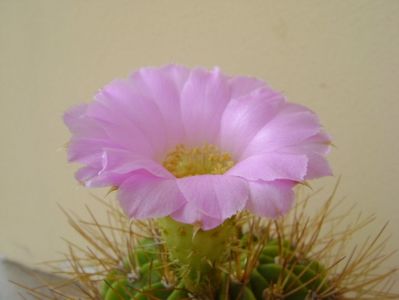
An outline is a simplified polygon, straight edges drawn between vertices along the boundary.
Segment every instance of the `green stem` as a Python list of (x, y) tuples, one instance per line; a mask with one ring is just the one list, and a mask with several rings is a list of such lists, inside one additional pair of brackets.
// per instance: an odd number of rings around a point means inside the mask
[(177, 222), (167, 217), (159, 220), (159, 224), (162, 229), (162, 233), (172, 259), (177, 261), (178, 266), (181, 268), (180, 273), (187, 289), (194, 294), (211, 295), (218, 289), (221, 279), (221, 272), (218, 267), (226, 261), (230, 250), (229, 244), (236, 234), (236, 228), (234, 219), (230, 219), (226, 221), (221, 225), (209, 231), (204, 231), (192, 225)]

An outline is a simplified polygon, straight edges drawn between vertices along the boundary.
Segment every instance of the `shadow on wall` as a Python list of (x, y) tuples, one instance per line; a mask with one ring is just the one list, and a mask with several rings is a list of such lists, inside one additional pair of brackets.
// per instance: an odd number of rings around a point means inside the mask
[(37, 288), (36, 291), (36, 296), (34, 296), (27, 290), (19, 286), (34, 288), (41, 286), (45, 283), (62, 284), (66, 280), (64, 278), (40, 271), (28, 268), (22, 265), (0, 257), (0, 300), (41, 299), (51, 299), (51, 294), (43, 289)]

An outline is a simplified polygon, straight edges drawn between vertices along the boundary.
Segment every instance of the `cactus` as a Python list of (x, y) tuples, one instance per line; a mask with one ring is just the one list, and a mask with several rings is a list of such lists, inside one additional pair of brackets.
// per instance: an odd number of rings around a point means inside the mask
[[(108, 224), (100, 224), (92, 213), (89, 221), (77, 219), (67, 214), (70, 224), (87, 242), (88, 246), (83, 248), (71, 243), (66, 261), (71, 267), (70, 292), (66, 293), (62, 288), (69, 285), (63, 282), (48, 285), (48, 290), (53, 297), (43, 297), (42, 285), (28, 290), (37, 299), (125, 300), (144, 299), (251, 300), (255, 299), (274, 300), (292, 300), (399, 299), (399, 295), (389, 292), (391, 280), (397, 269), (393, 269), (379, 274), (374, 272), (390, 255), (381, 252), (387, 240), (382, 238), (383, 228), (376, 237), (355, 248), (349, 255), (346, 251), (353, 234), (371, 222), (370, 218), (361, 218), (343, 230), (337, 230), (336, 221), (341, 221), (350, 214), (335, 217), (331, 212), (333, 196), (313, 216), (305, 213), (306, 201), (300, 203), (292, 213), (276, 220), (267, 220), (243, 213), (236, 216), (221, 227), (204, 232), (197, 227), (185, 224), (180, 224), (169, 219), (144, 221), (128, 220), (117, 207), (106, 206), (111, 217)], [(58, 272), (65, 274), (64, 263)], [(51, 265), (57, 269), (59, 261)]]
[[(174, 300), (191, 298), (198, 299), (239, 299), (243, 300), (270, 299), (300, 300), (309, 299), (335, 299), (334, 296), (323, 297), (323, 293), (327, 294), (329, 287), (327, 272), (324, 266), (320, 262), (298, 255), (296, 246), (287, 241), (276, 238), (262, 243), (252, 236), (252, 248), (260, 250), (254, 258), (245, 253), (248, 235), (241, 235), (239, 243), (241, 248), (235, 253), (229, 257), (226, 251), (226, 245), (236, 229), (232, 221), (216, 231), (199, 232), (194, 236), (191, 227), (168, 220), (160, 226), (167, 232), (181, 232), (170, 237), (164, 232), (167, 247), (169, 251), (168, 261), (162, 263), (162, 253), (154, 240), (148, 239), (141, 240), (120, 269), (111, 270), (102, 283), (101, 291), (102, 299), (106, 300), (161, 299)], [(221, 271), (223, 265), (233, 265), (250, 274), (240, 277), (234, 272), (225, 272)], [(173, 281), (169, 283), (162, 264), (172, 264), (174, 275)]]

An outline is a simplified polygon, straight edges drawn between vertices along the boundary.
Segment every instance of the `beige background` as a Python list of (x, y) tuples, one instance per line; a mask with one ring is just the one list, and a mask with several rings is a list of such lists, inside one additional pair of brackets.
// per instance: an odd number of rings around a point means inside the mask
[[(209, 67), (219, 65), (226, 73), (255, 75), (269, 81), (276, 89), (283, 90), (290, 100), (307, 105), (319, 114), (323, 124), (333, 136), (336, 146), (330, 160), (336, 175), (344, 175), (338, 196), (347, 196), (347, 206), (357, 202), (360, 211), (377, 215), (376, 228), (390, 219), (391, 248), (399, 248), (399, 157), (398, 127), (399, 107), (399, 0), (373, 1), (108, 1), (0, 0), (0, 99), (1, 107), (0, 130), (1, 137), (0, 176), (0, 254), (33, 265), (41, 261), (59, 257), (58, 252), (66, 250), (61, 236), (74, 237), (56, 203), (77, 212), (84, 210), (84, 204), (96, 205), (88, 191), (78, 186), (72, 175), (77, 166), (67, 165), (65, 152), (62, 148), (69, 135), (61, 120), (62, 112), (72, 105), (89, 100), (96, 90), (115, 77), (122, 77), (142, 66), (176, 62), (192, 66), (201, 65)], [(337, 178), (318, 181), (315, 185), (331, 188)], [(386, 267), (399, 266), (399, 254)], [(100, 196), (105, 191), (96, 191)]]

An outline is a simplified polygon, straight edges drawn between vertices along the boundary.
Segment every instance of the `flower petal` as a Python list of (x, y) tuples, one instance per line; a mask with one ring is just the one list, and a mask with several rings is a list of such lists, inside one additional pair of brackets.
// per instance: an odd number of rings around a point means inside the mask
[(277, 181), (268, 182), (262, 181), (252, 181), (248, 182), (250, 191), (250, 197), (247, 204), (247, 209), (256, 214), (264, 217), (273, 218), (283, 214), (287, 212), (291, 207), (294, 200), (294, 196), (293, 187), (296, 182), (279, 180)]
[(167, 137), (166, 141), (168, 149), (175, 146), (183, 140), (185, 135), (181, 117), (180, 106), (181, 91), (186, 82), (190, 72), (186, 67), (174, 65), (169, 65), (161, 68), (144, 68), (133, 74), (130, 78), (131, 84), (143, 95), (147, 98), (152, 100), (158, 107), (162, 115), (165, 122), (165, 129)]
[(322, 131), (310, 137), (301, 142), (291, 146), (284, 147), (284, 153), (308, 154), (314, 153), (325, 156), (330, 152), (331, 146), (331, 137)]
[(257, 154), (278, 151), (286, 147), (295, 145), (320, 132), (321, 128), (317, 117), (313, 112), (298, 105), (287, 103), (279, 113), (258, 132), (248, 145), (241, 158), (245, 158)]
[(220, 135), (220, 148), (232, 154), (235, 159), (239, 159), (242, 153), (242, 152), (253, 138), (264, 125), (273, 118), (285, 102), (283, 97), (270, 89), (263, 88), (237, 99), (233, 99), (226, 108), (222, 117)]
[(155, 161), (144, 156), (135, 155), (130, 152), (125, 150), (113, 149), (104, 149), (102, 160), (102, 169), (99, 173), (112, 172), (120, 174), (124, 174), (141, 169), (144, 169), (153, 175), (160, 177), (167, 178), (174, 178), (172, 174), (163, 167), (162, 165)]
[(226, 82), (226, 79), (217, 68), (211, 72), (201, 69), (193, 69), (182, 91), (181, 98), (181, 106), (182, 118), (186, 134), (186, 144), (192, 146), (199, 146), (207, 143), (214, 144), (219, 132), (221, 116), (226, 106), (230, 99), (230, 89)]
[(321, 132), (295, 145), (284, 148), (284, 153), (298, 154), (305, 155), (308, 159), (307, 173), (304, 179), (312, 179), (320, 177), (333, 175), (328, 163), (325, 157), (329, 152), (331, 147), (331, 139), (325, 132)]
[[(159, 109), (155, 103), (141, 94), (130, 84), (129, 80), (115, 80), (104, 87), (95, 97), (96, 101), (91, 104), (88, 109), (88, 116), (103, 121), (106, 129), (113, 129), (109, 125), (113, 125), (124, 134), (117, 140), (121, 143), (128, 140), (135, 145), (143, 141), (145, 141), (150, 144), (153, 150), (153, 154), (156, 155), (165, 151), (165, 122)], [(126, 136), (130, 131), (130, 137)]]
[(248, 196), (248, 189), (246, 181), (237, 177), (222, 175), (202, 175), (200, 176), (195, 176), (182, 178), (177, 180), (178, 186), (188, 203), (181, 212), (176, 213), (174, 217), (179, 216), (179, 221), (186, 223), (194, 223), (198, 222), (202, 224), (202, 228), (208, 228), (212, 226), (208, 221), (208, 216), (212, 219), (219, 220), (219, 225), (228, 218), (240, 211), (245, 207)]
[(257, 180), (259, 179), (267, 181), (272, 181), (278, 179), (284, 179), (296, 181), (301, 181), (305, 179), (308, 159), (305, 155), (272, 153), (265, 153), (267, 154), (255, 155), (250, 157), (238, 163), (224, 174), (238, 176), (251, 180)]
[(161, 165), (155, 161), (146, 157), (135, 155), (128, 151), (116, 149), (104, 149), (102, 156), (102, 168), (90, 180), (86, 180), (86, 186), (90, 187), (111, 185), (118, 186), (123, 183), (124, 180), (133, 174), (138, 171), (144, 170), (152, 175), (163, 178), (174, 178), (174, 176)]
[(118, 198), (123, 209), (129, 217), (140, 219), (161, 217), (169, 215), (180, 208), (185, 202), (184, 198), (178, 188), (175, 180), (156, 177), (144, 171), (136, 173), (123, 182), (119, 188), (118, 194)]
[(248, 95), (260, 88), (265, 88), (265, 86), (268, 90), (269, 88), (264, 81), (252, 77), (239, 76), (235, 77), (229, 78), (228, 83), (231, 88), (231, 98), (233, 99)]
[(68, 161), (73, 162), (78, 162), (90, 165), (93, 167), (101, 167), (102, 149), (106, 147), (112, 147), (113, 143), (106, 139), (84, 138), (77, 136), (71, 138), (68, 144)]
[(75, 178), (80, 182), (83, 184), (88, 180), (89, 180), (98, 174), (98, 168), (94, 168), (90, 166), (86, 166), (81, 168), (75, 173)]
[(176, 211), (171, 214), (171, 217), (175, 220), (182, 223), (191, 224), (201, 224), (201, 230), (210, 230), (218, 226), (224, 222), (219, 218), (213, 218), (203, 213), (198, 210), (193, 202), (188, 202)]
[(87, 116), (88, 104), (83, 104), (71, 108), (65, 112), (63, 118), (64, 122), (73, 134), (73, 139), (78, 139), (100, 140), (105, 141), (109, 143), (107, 134), (98, 121)]
[(326, 159), (322, 156), (318, 154), (309, 154), (308, 157), (309, 160), (308, 163), (307, 173), (305, 179), (312, 179), (325, 176), (330, 176), (332, 175), (332, 171)]

